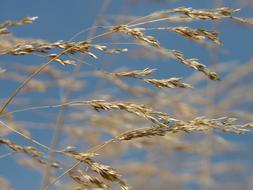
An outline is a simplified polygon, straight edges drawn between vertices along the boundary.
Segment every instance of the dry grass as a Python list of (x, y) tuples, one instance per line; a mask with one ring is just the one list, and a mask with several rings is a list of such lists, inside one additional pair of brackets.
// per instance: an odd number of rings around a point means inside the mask
[[(190, 183), (195, 183), (204, 189), (217, 188), (222, 189), (229, 188), (215, 182), (211, 174), (220, 172), (226, 174), (230, 172), (231, 166), (218, 166), (210, 160), (212, 156), (238, 149), (237, 146), (223, 138), (220, 133), (240, 135), (251, 132), (253, 126), (251, 113), (243, 114), (245, 118), (239, 117), (238, 111), (232, 111), (233, 104), (242, 101), (252, 101), (252, 97), (244, 95), (240, 91), (246, 91), (252, 84), (241, 84), (233, 89), (234, 84), (252, 73), (252, 62), (239, 67), (235, 65), (235, 71), (224, 66), (208, 68), (196, 58), (186, 58), (181, 51), (167, 48), (154, 36), (147, 34), (151, 31), (159, 32), (165, 30), (175, 33), (201, 44), (211, 43), (215, 46), (221, 46), (222, 42), (217, 31), (211, 31), (204, 28), (194, 28), (187, 26), (168, 27), (167, 23), (177, 23), (197, 21), (210, 21), (228, 19), (249, 25), (253, 23), (251, 19), (232, 16), (240, 10), (225, 7), (213, 9), (196, 9), (184, 7), (172, 9), (154, 12), (142, 17), (124, 18), (127, 22), (123, 24), (97, 27), (97, 19), (94, 26), (84, 31), (80, 31), (75, 37), (87, 31), (91, 32), (86, 39), (78, 41), (62, 41), (50, 42), (39, 40), (23, 40), (13, 37), (8, 30), (9, 27), (25, 25), (34, 22), (38, 17), (27, 17), (17, 21), (7, 21), (0, 24), (0, 56), (23, 56), (30, 55), (42, 56), (49, 61), (39, 66), (29, 66), (17, 64), (15, 69), (5, 71), (5, 66), (0, 66), (0, 77), (4, 80), (22, 83), (6, 99), (1, 100), (0, 121), (0, 144), (12, 151), (4, 155), (0, 156), (0, 160), (20, 153), (26, 156), (24, 160), (17, 156), (17, 161), (42, 173), (44, 177), (41, 186), (41, 190), (48, 190), (54, 186), (59, 189), (109, 189), (120, 188), (124, 190), (133, 189), (168, 189), (183, 189)], [(127, 53), (128, 47), (120, 47), (127, 44), (136, 45), (156, 54), (169, 58), (173, 58), (180, 63), (197, 71), (190, 78), (170, 77), (161, 80), (153, 77), (160, 68), (128, 69), (119, 69), (115, 71), (107, 71), (88, 63), (88, 59), (94, 61), (104, 54), (109, 55), (122, 53)], [(43, 119), (39, 124), (45, 129), (52, 125), (51, 117), (58, 118), (53, 126), (54, 132), (51, 145), (47, 146), (35, 139), (29, 131), (29, 126), (34, 129), (34, 123), (29, 123), (29, 116), (22, 126), (20, 121), (15, 121), (15, 114), (36, 113)], [(52, 99), (44, 97), (45, 105), (41, 104), (34, 105), (33, 96), (28, 93), (32, 91), (47, 94), (50, 88), (62, 89), (64, 93), (62, 100), (52, 103)], [(78, 92), (81, 98), (86, 93), (83, 80), (90, 77), (96, 77), (93, 86), (99, 86), (90, 95), (90, 100), (70, 99), (72, 92)], [(129, 99), (124, 96), (119, 96), (112, 90), (107, 93), (100, 89), (104, 81), (109, 81), (120, 89), (129, 93)], [(143, 161), (141, 156), (129, 164), (124, 158), (124, 154), (131, 153), (133, 149), (141, 150), (143, 155), (149, 155)], [(13, 133), (27, 140), (32, 145), (24, 146), (16, 143), (6, 135)], [(200, 165), (190, 158), (181, 162), (180, 153), (194, 154), (204, 164)], [(233, 91), (233, 95), (226, 96), (222, 102), (215, 102), (215, 93), (223, 93)], [(0, 189), (13, 189), (8, 181), (0, 177)], [(99, 18), (105, 19), (104, 12), (111, 1), (106, 1), (101, 10)], [(113, 41), (123, 37), (135, 41), (123, 43)], [(49, 114), (45, 110), (52, 110), (60, 108), (59, 115)], [(203, 75), (212, 81), (205, 87), (197, 84), (206, 81)], [(90, 73), (82, 71), (81, 64), (92, 69)], [(219, 72), (229, 72), (220, 82)], [(61, 133), (66, 135), (65, 140), (58, 146)], [(68, 73), (64, 71), (65, 67), (73, 67), (74, 72)], [(191, 173), (182, 171), (184, 167), (197, 171)], [(25, 101), (17, 95), (21, 92), (27, 96)], [(186, 88), (190, 89), (180, 91), (164, 88)], [(204, 134), (195, 140), (189, 140), (191, 136)], [(54, 62), (63, 66), (62, 70), (53, 66)], [(99, 42), (101, 38), (107, 39), (108, 43)], [(168, 156), (172, 157), (167, 170)], [(10, 110), (11, 104), (19, 108)], [(36, 79), (39, 74), (46, 78)], [(173, 170), (173, 166), (178, 167), (178, 171)], [(240, 118), (239, 123), (234, 117)], [(93, 83), (92, 79), (86, 82)], [(68, 175), (68, 179), (62, 178)], [(159, 88), (154, 89), (152, 85)]]

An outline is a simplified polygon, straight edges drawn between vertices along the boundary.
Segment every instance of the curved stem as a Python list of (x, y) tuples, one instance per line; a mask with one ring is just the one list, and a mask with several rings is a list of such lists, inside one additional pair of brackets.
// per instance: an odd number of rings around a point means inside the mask
[(45, 148), (43, 149), (54, 151), (54, 152), (56, 151), (52, 150), (47, 146), (39, 142), (24, 134), (9, 126), (0, 120), (0, 124), (12, 131), (18, 134), (24, 138), (28, 140), (33, 142), (34, 144), (39, 145), (39, 146)]
[(10, 104), (13, 99), (27, 84), (37, 75), (45, 68), (55, 60), (59, 58), (62, 55), (68, 51), (71, 50), (72, 46), (71, 48), (69, 48), (61, 52), (56, 56), (52, 59), (46, 63), (42, 65), (34, 72), (27, 78), (22, 82), (22, 83), (13, 93), (7, 100), (4, 104), (0, 111), (0, 115), (5, 111), (6, 107)]

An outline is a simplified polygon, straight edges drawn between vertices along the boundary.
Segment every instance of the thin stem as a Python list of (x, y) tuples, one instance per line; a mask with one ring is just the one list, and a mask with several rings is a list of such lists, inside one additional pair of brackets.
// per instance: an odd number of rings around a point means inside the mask
[(143, 22), (130, 25), (127, 26), (130, 27), (134, 27), (146, 24), (151, 23), (157, 22), (164, 21), (168, 19), (168, 17), (163, 17), (163, 18), (152, 20)]
[(14, 154), (15, 153), (17, 152), (10, 152), (5, 154), (4, 154), (0, 156), (0, 159), (3, 159)]
[[(56, 129), (53, 135), (52, 141), (51, 144), (51, 148), (53, 149), (57, 148), (57, 143), (58, 145), (59, 138), (62, 132), (62, 130), (65, 120), (65, 115), (67, 107), (62, 105), (61, 110), (58, 116), (56, 124)], [(47, 187), (51, 174), (50, 175), (51, 168), (49, 164), (48, 164), (45, 170), (44, 175), (44, 179), (42, 183), (42, 190), (46, 185)], [(97, 15), (97, 16), (93, 25), (94, 26), (96, 26), (99, 18), (105, 11), (109, 5), (110, 4), (110, 0), (105, 0), (102, 6), (102, 7)], [(108, 32), (94, 37), (96, 30), (96, 28), (92, 27), (89, 33), (86, 41), (91, 41), (96, 38), (99, 37), (109, 34), (111, 34), (111, 31)], [(67, 101), (71, 93), (72, 89), (72, 85), (68, 85), (67, 88), (66, 94), (63, 101)], [(73, 78), (72, 83), (77, 76), (80, 70), (80, 64), (79, 64), (72, 73)], [(54, 159), (55, 155), (54, 152), (49, 151), (49, 163), (51, 163)]]
[[(67, 108), (66, 106), (62, 106), (61, 108), (62, 108), (57, 118), (55, 129), (56, 129), (53, 135), (51, 143), (51, 149), (56, 149), (57, 147), (58, 141), (60, 137), (62, 130), (64, 124), (65, 112)], [(54, 161), (55, 157), (55, 152), (49, 151), (48, 161), (49, 159), (49, 161), (45, 169), (42, 182), (42, 189), (47, 185), (51, 175), (51, 170), (50, 163), (52, 163)]]
[(4, 104), (0, 111), (0, 115), (4, 112), (6, 108), (17, 94), (26, 86), (28, 82), (29, 82), (45, 68), (55, 60), (65, 53), (69, 51), (73, 47), (69, 48), (59, 53), (59, 54), (49, 61), (41, 66), (27, 78), (22, 82), (22, 83), (13, 93), (7, 100)]
[[(0, 111), (0, 115), (4, 112), (6, 108), (17, 94), (26, 86), (28, 82), (29, 82), (45, 68), (49, 65), (55, 60), (59, 58), (60, 56), (69, 51), (73, 48), (71, 47), (61, 52), (52, 59), (38, 68), (38, 69), (22, 82), (22, 83), (13, 93), (7, 100), (4, 104)], [(109, 31), (101, 34), (87, 39), (87, 41), (91, 41), (100, 37), (102, 37), (114, 33), (114, 31)]]
[(95, 35), (96, 29), (99, 27), (95, 27), (98, 25), (98, 22), (103, 15), (106, 10), (110, 4), (111, 2), (111, 0), (105, 0), (97, 15), (93, 24), (93, 26), (91, 30), (89, 31), (88, 38), (89, 38)]
[(69, 41), (73, 41), (75, 38), (88, 31), (99, 28), (109, 28), (113, 26), (93, 26), (88, 28), (87, 28), (78, 32), (79, 33), (74, 34), (73, 37), (71, 37)]
[[(28, 140), (33, 142), (33, 143), (42, 147), (47, 150), (51, 150), (48, 146), (45, 145), (35, 140), (24, 134), (9, 126), (7, 124), (0, 120), (0, 124), (4, 125), (3, 126), (16, 133)], [(55, 150), (52, 150), (53, 151), (55, 152)]]
[(111, 139), (103, 143), (91, 148), (87, 151), (85, 152), (89, 153), (93, 154), (91, 153), (96, 153), (102, 149), (106, 146), (114, 142), (115, 142), (116, 139), (114, 138)]
[(42, 189), (44, 190), (48, 190), (56, 183), (69, 172), (76, 167), (82, 162), (80, 161), (77, 162), (68, 169), (54, 180), (48, 185), (44, 188)]
[[(138, 21), (146, 19), (150, 17), (155, 17), (154, 14), (150, 14), (142, 17), (140, 17), (134, 20), (129, 22), (130, 23), (127, 23), (128, 26), (132, 24), (137, 22)], [(163, 14), (166, 14), (174, 12), (171, 10), (166, 10), (168, 11), (163, 11)]]
[(77, 103), (77, 101), (71, 101), (69, 102), (65, 102), (67, 103), (53, 105), (39, 106), (31, 107), (20, 109), (5, 113), (0, 116), (0, 118), (4, 118), (2, 117), (15, 113), (25, 112), (27, 111), (40, 110), (44, 109), (57, 108), (65, 106), (72, 106), (85, 105), (80, 103), (81, 102)]
[(115, 33), (115, 31), (111, 31), (113, 30), (107, 32), (97, 35), (98, 36), (88, 38), (87, 41), (91, 41), (100, 37), (105, 37), (103, 36), (109, 35), (113, 33)]

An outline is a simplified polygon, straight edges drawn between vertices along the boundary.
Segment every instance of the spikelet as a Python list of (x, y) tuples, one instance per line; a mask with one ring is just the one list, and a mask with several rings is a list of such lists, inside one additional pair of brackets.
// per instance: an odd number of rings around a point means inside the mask
[(17, 26), (25, 25), (26, 24), (30, 24), (32, 23), (37, 19), (39, 18), (36, 16), (34, 17), (26, 17), (19, 21), (7, 21), (3, 23), (0, 23), (0, 35), (6, 34), (10, 34), (9, 33), (7, 30), (8, 27)]
[(144, 35), (141, 28), (130, 28), (126, 25), (118, 25), (120, 26), (116, 26), (111, 29), (112, 31), (117, 32), (122, 32), (128, 35), (133, 37), (137, 40), (143, 41), (154, 47), (160, 47), (160, 44), (158, 40), (157, 40), (152, 36), (148, 36)]
[(134, 129), (136, 130), (129, 131), (122, 134), (115, 138), (121, 141), (125, 141), (134, 139), (139, 138), (148, 137), (159, 136), (163, 136), (170, 130), (169, 127), (145, 127), (147, 128)]
[(186, 65), (192, 68), (194, 68), (194, 69), (202, 72), (212, 80), (220, 80), (220, 79), (217, 73), (214, 72), (207, 69), (206, 66), (198, 62), (198, 59), (192, 58), (194, 59), (186, 59), (184, 58), (182, 53), (176, 50), (174, 50), (170, 52), (181, 62), (181, 63)]
[(161, 136), (165, 136), (168, 133), (176, 133), (184, 131), (185, 132), (206, 132), (215, 129), (225, 132), (228, 132), (238, 134), (242, 134), (249, 131), (253, 126), (252, 122), (250, 123), (239, 125), (234, 124), (235, 120), (234, 118), (230, 118), (224, 117), (216, 119), (209, 119), (202, 117), (199, 117), (187, 122), (177, 120), (171, 121), (171, 122), (167, 127), (165, 126), (159, 126), (159, 125), (152, 127), (141, 128), (132, 130), (121, 134), (114, 138), (121, 141), (133, 140), (132, 139), (147, 137)]
[(64, 60), (60, 58), (57, 58), (57, 54), (49, 54), (48, 57), (52, 59), (54, 59), (54, 61), (59, 63), (63, 65), (63, 66), (68, 65), (75, 65), (75, 61), (71, 60)]
[(218, 8), (213, 10), (201, 9), (197, 9), (182, 7), (178, 8), (172, 10), (176, 13), (178, 13), (183, 14), (189, 17), (194, 19), (209, 20), (215, 20), (224, 18), (228, 17), (234, 13), (239, 11), (241, 9), (231, 9), (226, 7)]
[(181, 80), (183, 78), (172, 78), (168, 79), (142, 79), (146, 82), (154, 85), (157, 87), (162, 88), (162, 87), (173, 88), (177, 87), (180, 88), (192, 88), (192, 86), (186, 83), (182, 83)]
[(90, 100), (92, 101), (87, 101), (87, 105), (88, 104), (98, 111), (101, 110), (124, 110), (137, 115), (146, 119), (152, 122), (157, 123), (161, 123), (168, 122), (168, 117), (169, 117), (166, 113), (153, 110), (153, 109), (141, 104), (141, 105), (136, 104), (132, 103), (122, 102), (110, 102), (103, 100)]
[(125, 77), (140, 78), (147, 76), (153, 73), (156, 69), (152, 69), (146, 68), (143, 70), (139, 70), (125, 71), (121, 71), (113, 73), (112, 74), (113, 76), (120, 77)]
[[(26, 146), (24, 147), (16, 144), (9, 140), (8, 140), (1, 138), (0, 139), (0, 144), (3, 144), (7, 146), (13, 150), (18, 153), (23, 153), (31, 157), (39, 163), (45, 165), (49, 163), (45, 160), (41, 158), (42, 152), (38, 151), (35, 147), (30, 146)], [(58, 168), (59, 168), (59, 164), (57, 163), (51, 163), (49, 164), (51, 167)]]
[[(132, 189), (125, 181), (121, 179), (121, 175), (113, 168), (109, 166), (96, 162), (90, 158), (93, 157), (98, 154), (92, 153), (81, 153), (76, 151), (70, 150), (66, 150), (65, 153), (66, 153), (77, 160), (88, 165), (93, 171), (97, 173), (103, 178), (107, 180), (112, 182), (116, 182), (120, 184), (121, 188), (124, 190), (128, 190)], [(78, 179), (79, 181), (79, 178)]]
[(211, 40), (214, 43), (218, 45), (220, 45), (222, 44), (218, 37), (218, 33), (213, 31), (208, 31), (204, 29), (199, 28), (197, 29), (193, 29), (189, 27), (185, 27), (179, 26), (181, 27), (176, 27), (170, 28), (170, 30), (182, 35), (190, 39), (198, 41), (202, 41), (206, 39), (207, 38)]
[(84, 173), (83, 171), (79, 169), (80, 170), (72, 170), (68, 172), (69, 176), (76, 182), (81, 185), (85, 187), (90, 187), (91, 189), (93, 184), (94, 185), (99, 188), (104, 190), (108, 190), (109, 189), (108, 185), (106, 185), (103, 181), (96, 177), (93, 177)]

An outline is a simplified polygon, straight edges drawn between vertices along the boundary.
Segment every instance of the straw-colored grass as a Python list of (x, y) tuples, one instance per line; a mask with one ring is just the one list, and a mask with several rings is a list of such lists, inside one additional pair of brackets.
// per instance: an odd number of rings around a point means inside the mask
[[(160, 32), (166, 30), (208, 47), (222, 46), (222, 42), (217, 31), (203, 28), (195, 28), (183, 25), (183, 22), (212, 21), (228, 19), (248, 25), (252, 23), (252, 19), (233, 16), (241, 10), (224, 7), (213, 9), (198, 9), (183, 7), (154, 12), (142, 17), (134, 17), (123, 24), (99, 26), (96, 21), (92, 27), (78, 33), (70, 41), (47, 42), (49, 41), (16, 38), (9, 32), (8, 28), (31, 24), (36, 21), (38, 17), (26, 17), (18, 21), (7, 21), (0, 24), (0, 56), (19, 56), (34, 55), (44, 57), (47, 62), (38, 66), (32, 66), (17, 64), (10, 70), (4, 65), (0, 67), (0, 74), (1, 80), (18, 82), (19, 86), (10, 94), (1, 100), (0, 117), (0, 144), (7, 148), (9, 152), (0, 156), (0, 161), (9, 157), (16, 158), (17, 162), (31, 168), (37, 168), (42, 174), (41, 190), (47, 190), (54, 187), (61, 189), (157, 189), (183, 189), (190, 183), (195, 183), (206, 189), (214, 188), (223, 189), (222, 185), (218, 186), (212, 177), (213, 173), (218, 172), (227, 174), (232, 170), (232, 166), (218, 166), (210, 161), (211, 156), (233, 150), (237, 150), (237, 146), (223, 138), (220, 134), (242, 135), (251, 132), (253, 124), (249, 122), (253, 118), (251, 113), (243, 114), (244, 118), (240, 116), (240, 111), (232, 111), (232, 105), (242, 101), (252, 101), (252, 96), (246, 94), (252, 84), (242, 84), (233, 89), (234, 84), (252, 73), (252, 62), (234, 69), (222, 65), (209, 67), (203, 64), (196, 58), (187, 58), (181, 51), (164, 47), (155, 35), (150, 36), (149, 31)], [(128, 45), (135, 45), (160, 56), (174, 59), (185, 66), (197, 71), (189, 78), (174, 76), (161, 79), (155, 76), (159, 69), (152, 65), (152, 69), (148, 68), (139, 69), (131, 68), (124, 69), (120, 68), (115, 71), (107, 71), (87, 62), (94, 61), (104, 54), (108, 56), (112, 55), (119, 56), (131, 50)], [(34, 138), (29, 129), (39, 127), (44, 129), (53, 130), (53, 137), (49, 146), (42, 143), (51, 139)], [(204, 163), (197, 163), (189, 157), (189, 161), (178, 163), (181, 159), (167, 161), (167, 157), (177, 156), (181, 153), (192, 154)], [(15, 115), (33, 113), (44, 119), (39, 123), (33, 124), (28, 117), (24, 117), (25, 121), (15, 121)], [(63, 99), (52, 104), (52, 99), (46, 97), (49, 90), (57, 88), (64, 92)], [(140, 150), (145, 159), (141, 156), (129, 163), (124, 157), (126, 153), (131, 156), (133, 149)], [(99, 86), (87, 98), (84, 80), (91, 77), (86, 83), (92, 83), (92, 87)], [(222, 102), (214, 102), (215, 94), (228, 92), (234, 90), (233, 95), (227, 95)], [(17, 144), (15, 139), (8, 138), (11, 133), (26, 139), (30, 145)], [(37, 101), (29, 92), (45, 93), (40, 104), (32, 105)], [(7, 179), (0, 178), (0, 189), (13, 189)], [(106, 1), (101, 9), (97, 19), (105, 19), (104, 14), (111, 1)], [(87, 38), (79, 41), (73, 41), (77, 37), (86, 32), (90, 32)], [(70, 99), (73, 91), (78, 92), (80, 99)], [(118, 91), (110, 90), (104, 90), (110, 85), (116, 85)], [(73, 73), (67, 73), (63, 70), (67, 67), (73, 67)], [(81, 64), (93, 70), (88, 73), (82, 69)], [(134, 42), (115, 42), (116, 39), (127, 39)], [(129, 96), (118, 96), (117, 92), (124, 91)], [(184, 171), (184, 167), (198, 171), (191, 173)], [(230, 73), (223, 78), (219, 77), (219, 72)], [(192, 141), (189, 135), (201, 135)], [(168, 26), (171, 22), (180, 24), (174, 27)], [(205, 86), (197, 84), (205, 81), (209, 85)], [(62, 143), (60, 137), (63, 133), (66, 137)], [(59, 69), (53, 65), (58, 63), (63, 69)], [(173, 171), (173, 165), (178, 168), (178, 172)], [(59, 114), (51, 113), (59, 108)], [(25, 161), (17, 155), (25, 155)], [(27, 94), (22, 99), (18, 94)], [(166, 164), (170, 165), (171, 171), (166, 168)], [(100, 38), (108, 40), (105, 44)], [(55, 124), (51, 120), (57, 118)], [(239, 117), (239, 123), (235, 117)]]

